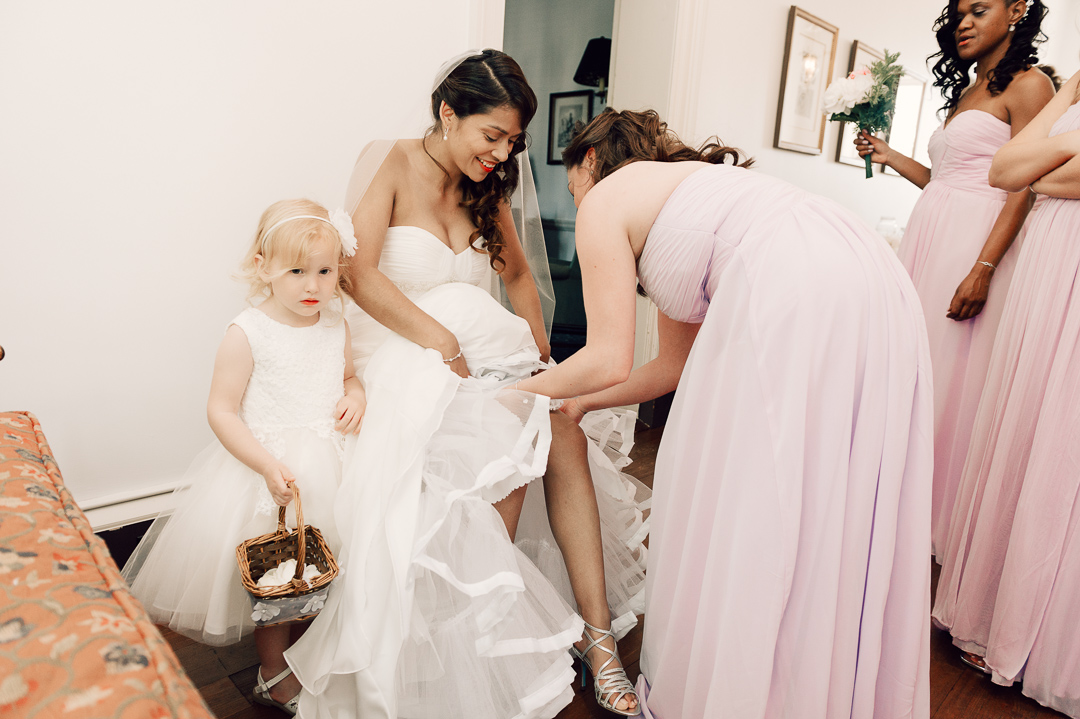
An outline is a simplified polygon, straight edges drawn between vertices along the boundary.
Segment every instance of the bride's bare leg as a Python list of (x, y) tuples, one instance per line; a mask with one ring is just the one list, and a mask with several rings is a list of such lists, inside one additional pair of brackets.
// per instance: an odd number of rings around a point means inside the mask
[(493, 505), (502, 518), (505, 525), (511, 541), (514, 541), (519, 520), (522, 509), (527, 488), (527, 484), (512, 492), (503, 499)]
[[(576, 601), (585, 621), (601, 629), (609, 628), (611, 622), (607, 599), (599, 514), (587, 456), (587, 441), (579, 426), (562, 412), (552, 412), (551, 417), (552, 439), (547, 470), (544, 480), (545, 496), (551, 529), (563, 555)], [(595, 647), (589, 654), (590, 663), (599, 669), (610, 655)], [(617, 705), (619, 709), (632, 711), (637, 705), (636, 697), (630, 695), (622, 698)], [(615, 651), (614, 641), (609, 638), (603, 643)], [(587, 643), (584, 639), (577, 645), (583, 650)]]

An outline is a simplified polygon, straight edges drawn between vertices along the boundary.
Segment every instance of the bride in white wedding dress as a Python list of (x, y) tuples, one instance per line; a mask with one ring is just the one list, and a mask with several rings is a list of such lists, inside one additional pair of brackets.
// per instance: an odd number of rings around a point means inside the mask
[[(611, 414), (582, 423), (603, 441), (590, 441), (570, 419), (550, 408), (548, 398), (514, 390), (514, 383), (545, 367), (549, 349), (540, 299), (511, 211), (511, 195), (520, 182), (532, 182), (514, 159), (524, 149), (525, 129), (537, 103), (515, 61), (491, 50), (455, 61), (438, 80), (431, 104), (436, 126), (422, 139), (370, 144), (357, 162), (347, 199), (359, 246), (350, 268), (357, 305), (347, 307), (357, 371), (369, 398), (363, 428), (348, 454), (334, 513), (342, 538), (341, 573), (321, 614), (286, 656), (305, 691), (300, 695), (300, 717), (456, 717), (483, 718), (552, 717), (573, 698), (571, 646), (586, 654), (600, 704), (622, 715), (638, 714), (637, 701), (615, 652), (615, 637), (625, 633), (643, 610), (647, 489), (617, 470), (626, 462), (610, 440), (614, 425), (633, 423)], [(490, 294), (495, 270), (516, 313), (509, 312)]]

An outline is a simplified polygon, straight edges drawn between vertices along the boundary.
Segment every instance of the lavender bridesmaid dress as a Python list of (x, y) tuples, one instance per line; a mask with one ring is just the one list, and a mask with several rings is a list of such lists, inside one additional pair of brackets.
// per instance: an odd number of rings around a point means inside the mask
[(702, 324), (680, 382), (657, 460), (639, 692), (646, 717), (724, 719), (929, 716), (929, 518), (932, 466), (932, 397), (929, 354), (919, 300), (905, 271), (885, 242), (839, 205), (757, 172), (714, 165), (692, 174), (672, 193), (651, 230), (638, 264), (640, 282), (663, 313), (676, 320)]
[(1011, 125), (986, 112), (971, 109), (957, 114), (947, 126), (939, 127), (930, 138), (928, 148), (932, 163), (932, 175), (911, 215), (898, 255), (912, 278), (924, 308), (934, 376), (935, 428), (935, 461), (932, 512), (932, 549), (938, 558), (944, 551), (956, 494), (990, 360), (993, 344), (1015, 263), (1019, 239), (999, 263), (992, 280), (990, 294), (980, 315), (960, 323), (945, 316), (955, 292), (975, 263), (1009, 194), (988, 185), (988, 172), (994, 154), (1011, 136)]
[[(996, 683), (1007, 684), (1022, 678), (1024, 694), (1073, 717), (1080, 717), (1080, 634), (1076, 631), (1080, 598), (1080, 286), (1080, 201), (1048, 198), (1030, 222), (1002, 320), (960, 487), (934, 608), (934, 620), (950, 630), (957, 646), (984, 656)], [(1080, 129), (1080, 105), (1074, 105), (1056, 122), (1051, 135)]]

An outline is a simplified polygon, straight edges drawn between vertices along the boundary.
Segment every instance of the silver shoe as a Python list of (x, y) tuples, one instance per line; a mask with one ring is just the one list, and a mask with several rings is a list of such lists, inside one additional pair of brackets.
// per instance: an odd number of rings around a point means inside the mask
[[(606, 638), (610, 636), (614, 645), (615, 639), (612, 630), (602, 630), (584, 621), (586, 629), (601, 636), (594, 638), (586, 631), (585, 636), (591, 641), (582, 652), (571, 645), (571, 653), (582, 661), (582, 687), (585, 683), (585, 667), (593, 676), (596, 701), (603, 708), (618, 715), (631, 717), (640, 715), (641, 711), (640, 699), (633, 710), (621, 710), (616, 707), (620, 700), (628, 696), (637, 697), (633, 684), (628, 679), (617, 652), (617, 645), (614, 651), (600, 644)], [(595, 646), (610, 655), (597, 671), (589, 662), (587, 655)], [(609, 668), (617, 659), (620, 665)]]

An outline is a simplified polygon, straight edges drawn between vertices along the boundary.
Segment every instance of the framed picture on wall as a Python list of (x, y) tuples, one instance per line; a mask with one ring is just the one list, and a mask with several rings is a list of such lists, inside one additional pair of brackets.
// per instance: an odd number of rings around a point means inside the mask
[[(840, 123), (839, 136), (836, 151), (836, 162), (861, 168), (865, 168), (865, 162), (858, 153), (854, 144), (857, 128), (853, 123)], [(864, 66), (868, 67), (877, 61), (884, 60), (884, 54), (860, 41), (856, 40), (852, 45), (848, 67), (848, 73)]]
[(838, 28), (792, 5), (789, 17), (773, 147), (811, 154), (822, 154), (826, 120), (823, 108), (823, 95), (833, 73), (838, 33)]
[[(928, 82), (926, 78), (905, 68), (905, 74), (901, 77), (898, 87), (894, 119), (887, 140), (891, 147), (909, 157), (916, 157), (919, 140), (919, 129)], [(882, 165), (882, 171), (891, 175), (900, 176), (895, 170)]]
[(562, 165), (562, 152), (569, 144), (572, 138), (574, 126), (580, 121), (586, 123), (592, 119), (594, 91), (590, 90), (552, 93), (550, 97), (549, 131), (547, 165)]

